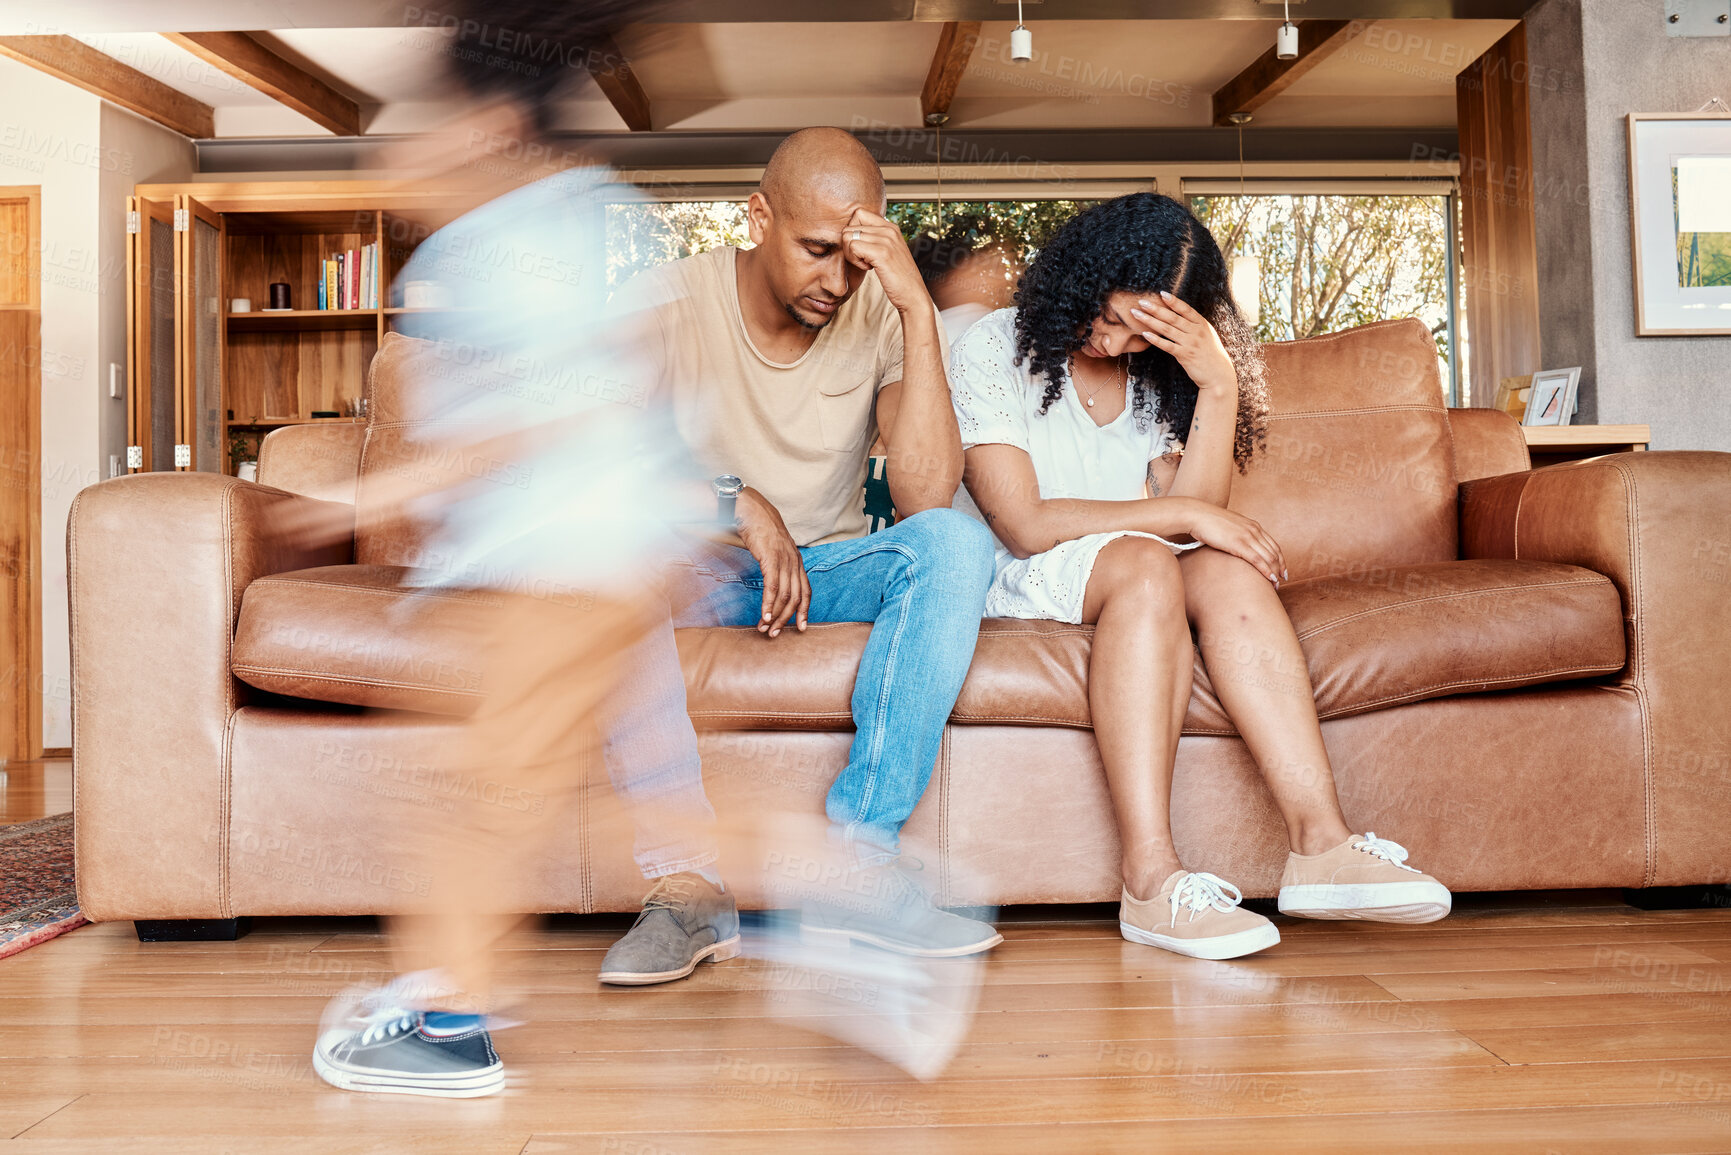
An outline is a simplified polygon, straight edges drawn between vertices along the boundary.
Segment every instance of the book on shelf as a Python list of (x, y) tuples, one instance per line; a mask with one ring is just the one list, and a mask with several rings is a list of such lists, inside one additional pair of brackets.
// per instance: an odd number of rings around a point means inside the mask
[(371, 309), (379, 307), (380, 286), (377, 243), (370, 243), (359, 248), (340, 251), (322, 262), (318, 308), (323, 309)]

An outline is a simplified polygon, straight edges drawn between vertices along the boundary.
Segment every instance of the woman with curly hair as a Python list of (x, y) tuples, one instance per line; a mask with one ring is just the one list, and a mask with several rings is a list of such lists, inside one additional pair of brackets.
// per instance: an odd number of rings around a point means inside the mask
[(1232, 302), (1224, 258), (1205, 226), (1172, 198), (1142, 192), (1104, 203), (1074, 217), (1035, 258), (1016, 293), (1017, 306), (981, 318), (955, 345), (949, 374), (965, 452), (963, 508), (977, 513), (997, 536), (997, 568), (986, 615), (1094, 624), (1088, 688), (1093, 723), (1123, 846), (1120, 924), (1125, 938), (1196, 957), (1230, 959), (1275, 945), (1280, 935), (1269, 919), (1241, 907), (1241, 891), (1213, 874), (1186, 871), (1174, 848), (1168, 816), (1173, 763), (1192, 688), (1192, 627), (1217, 697), (1256, 760), (1287, 826), (1291, 849), (1279, 892), (1282, 913), (1317, 918), (1428, 922), (1448, 914), (1448, 889), (1404, 863), (1406, 852), (1394, 842), (1349, 831), (1339, 806), (1302, 651), (1276, 591), (1288, 573), (1278, 544), (1261, 525), (1227, 508), (1235, 467), (1240, 473), (1264, 441), (1268, 407), (1267, 379), (1256, 338)]

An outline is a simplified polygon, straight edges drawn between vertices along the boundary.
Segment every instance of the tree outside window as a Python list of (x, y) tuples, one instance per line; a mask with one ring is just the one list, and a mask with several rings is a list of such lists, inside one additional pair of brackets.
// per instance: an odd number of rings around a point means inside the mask
[(1447, 197), (1411, 195), (1211, 195), (1191, 197), (1191, 209), (1210, 229), (1228, 259), (1236, 255), (1255, 255), (1261, 266), (1258, 336), (1266, 342), (1312, 337), (1387, 318), (1418, 317), (1431, 331), (1446, 380), (1451, 352), (1449, 326)]
[[(1446, 381), (1450, 356), (1447, 197), (1430, 195), (1260, 195), (1211, 195), (1191, 197), (1190, 207), (1212, 231), (1226, 256), (1255, 255), (1261, 266), (1258, 335), (1265, 341), (1295, 340), (1395, 317), (1418, 316), (1432, 332)], [(723, 244), (749, 246), (743, 200), (623, 203), (607, 207), (609, 286), (615, 287), (642, 270)], [(887, 213), (910, 241), (924, 232), (975, 246), (993, 241), (1005, 245), (1024, 265), (1069, 217), (1097, 202), (1092, 200), (1026, 200), (950, 201), (908, 200), (892, 202)]]

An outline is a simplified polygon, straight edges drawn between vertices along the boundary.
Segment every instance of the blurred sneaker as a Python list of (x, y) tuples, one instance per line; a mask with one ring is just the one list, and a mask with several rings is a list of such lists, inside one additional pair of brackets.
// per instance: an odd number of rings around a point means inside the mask
[(1284, 914), (1315, 919), (1345, 919), (1404, 923), (1428, 923), (1445, 917), (1453, 907), (1450, 891), (1433, 877), (1405, 864), (1408, 852), (1398, 844), (1370, 833), (1352, 838), (1325, 853), (1309, 856), (1290, 854), (1283, 872), (1277, 907)]
[(431, 1014), (385, 1004), (366, 1014), (360, 1022), (322, 1030), (313, 1054), (313, 1068), (326, 1082), (345, 1090), (455, 1098), (481, 1097), (495, 1093), (504, 1087), (504, 1070), (480, 1016)]
[(659, 879), (645, 900), (643, 910), (630, 931), (610, 948), (603, 960), (599, 980), (613, 985), (650, 985), (686, 977), (705, 959), (716, 962), (732, 959), (740, 953), (739, 919), (734, 897), (695, 873), (679, 873)]
[(907, 872), (911, 862), (902, 861), (886, 865), (855, 868), (803, 904), (801, 936), (833, 939), (861, 943), (902, 954), (924, 958), (954, 958), (988, 951), (1004, 940), (991, 924), (969, 918), (936, 907), (927, 891)]
[(1279, 930), (1266, 916), (1241, 908), (1242, 892), (1212, 873), (1179, 871), (1167, 878), (1154, 899), (1135, 900), (1126, 889), (1121, 894), (1120, 931), (1125, 939), (1191, 957), (1215, 960), (1237, 958), (1276, 945), (1280, 940)]

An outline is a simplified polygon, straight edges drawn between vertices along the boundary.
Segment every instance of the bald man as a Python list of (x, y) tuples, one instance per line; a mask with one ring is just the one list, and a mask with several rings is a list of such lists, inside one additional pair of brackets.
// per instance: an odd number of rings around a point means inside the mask
[[(601, 981), (642, 985), (685, 976), (703, 959), (737, 954), (737, 914), (704, 840), (680, 822), (652, 826), (656, 813), (708, 814), (672, 633), (674, 625), (755, 626), (766, 645), (813, 622), (873, 622), (851, 698), (857, 736), (825, 802), (833, 834), (880, 898), (869, 911), (838, 911), (809, 929), (912, 954), (946, 957), (982, 952), (1002, 940), (991, 926), (934, 908), (925, 892), (896, 866), (899, 833), (928, 785), (948, 718), (971, 661), (993, 567), (991, 539), (978, 522), (949, 508), (963, 471), (960, 438), (945, 373), (946, 349), (935, 309), (900, 231), (886, 219), (882, 171), (860, 142), (838, 129), (813, 128), (790, 135), (775, 151), (746, 209), (753, 248), (722, 247), (654, 269), (624, 286), (614, 299), (646, 363), (646, 391), (670, 399), (678, 431), (710, 477), (723, 532), (689, 564), (672, 566), (669, 621), (643, 644), (619, 697), (625, 705), (605, 744), (609, 775), (626, 800), (652, 792), (656, 807), (638, 807), (637, 865), (655, 884), (636, 925), (605, 957)], [(881, 433), (898, 521), (871, 535), (862, 502), (868, 449)]]

